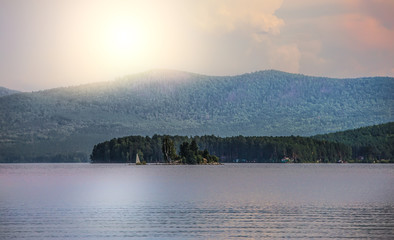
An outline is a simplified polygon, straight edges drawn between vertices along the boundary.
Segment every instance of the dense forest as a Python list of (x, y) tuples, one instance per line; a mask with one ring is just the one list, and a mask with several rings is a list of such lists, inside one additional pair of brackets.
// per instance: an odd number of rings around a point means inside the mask
[(346, 130), (393, 121), (394, 117), (391, 113), (394, 100), (394, 79), (389, 77), (380, 77), (345, 79), (335, 79), (292, 74), (276, 71), (262, 71), (235, 76), (207, 76), (183, 72), (163, 71), (151, 71), (126, 77), (113, 81), (27, 93), (19, 93), (0, 97), (0, 162), (20, 162), (57, 161), (60, 155), (63, 161), (87, 161), (92, 148), (97, 142), (128, 135), (152, 136), (156, 134), (181, 135), (215, 135), (224, 137), (228, 136), (288, 136), (293, 135), (308, 136)]
[(351, 130), (340, 132), (314, 136), (315, 140), (316, 139), (345, 144), (352, 147), (352, 158), (357, 160), (361, 162), (368, 162), (379, 161), (388, 162), (390, 161), (394, 163), (394, 122), (390, 122), (390, 123), (360, 128), (359, 129)]
[[(191, 143), (187, 140), (180, 144), (179, 149), (179, 153), (178, 155), (175, 148), (174, 141), (168, 136), (164, 136), (162, 140), (162, 152), (165, 163), (172, 164), (187, 164), (191, 165), (200, 164), (219, 164), (219, 159), (216, 155), (211, 155), (207, 149), (200, 150), (197, 144), (196, 139), (191, 140)], [(131, 158), (127, 159), (131, 162)], [(130, 147), (130, 153), (132, 150)], [(157, 159), (156, 162), (160, 162)], [(93, 155), (90, 157), (93, 158)], [(149, 157), (152, 159), (152, 156)], [(142, 154), (140, 150), (140, 154)]]
[[(200, 149), (204, 149), (213, 155), (218, 156), (221, 162), (272, 162), (276, 163), (284, 161), (297, 162), (336, 162), (339, 160), (351, 160), (351, 148), (345, 144), (328, 142), (305, 137), (246, 137), (242, 136), (221, 138), (222, 137), (210, 136), (197, 136), (193, 137), (177, 136), (168, 137), (173, 141), (175, 146), (179, 146), (184, 142), (190, 142), (195, 141)], [(161, 150), (163, 139), (169, 136), (154, 135), (153, 137), (132, 136), (114, 139), (96, 145), (94, 148), (90, 157), (92, 163), (117, 163), (136, 162), (133, 158), (137, 153), (147, 162), (164, 162), (164, 157)], [(181, 149), (178, 147), (176, 151), (180, 153)]]
[(182, 146), (186, 143), (194, 143), (198, 145), (198, 148), (206, 150), (213, 155), (218, 156), (221, 162), (293, 162), (297, 163), (306, 162), (338, 162), (338, 160), (353, 162), (369, 163), (374, 162), (394, 162), (394, 122), (390, 123), (341, 132), (310, 137), (301, 137), (297, 136), (283, 137), (246, 137), (242, 136), (221, 138), (214, 135), (189, 137), (183, 136), (167, 136), (155, 135), (152, 137), (132, 136), (114, 139), (95, 145), (90, 157), (92, 163), (117, 163), (132, 162), (136, 160), (132, 158), (137, 154), (148, 162), (164, 162), (164, 157), (162, 151), (163, 142), (169, 138), (178, 149), (174, 150), (182, 155)]
[(2, 87), (0, 87), (0, 97), (9, 95), (13, 94), (18, 93), (18, 91)]

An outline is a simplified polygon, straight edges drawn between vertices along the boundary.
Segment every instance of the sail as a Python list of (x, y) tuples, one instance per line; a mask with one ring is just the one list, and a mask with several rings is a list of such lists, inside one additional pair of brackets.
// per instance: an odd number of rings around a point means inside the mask
[(140, 164), (141, 163), (139, 157), (137, 153), (136, 155), (136, 164)]

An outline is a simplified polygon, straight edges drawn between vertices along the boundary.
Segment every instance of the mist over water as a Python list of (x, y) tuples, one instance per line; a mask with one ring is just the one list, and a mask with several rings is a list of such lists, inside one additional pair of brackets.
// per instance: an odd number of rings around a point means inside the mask
[(394, 234), (394, 165), (324, 164), (229, 164), (218, 166), (177, 166), (155, 165), (139, 166), (119, 164), (106, 165), (86, 164), (1, 164), (0, 169), (0, 239), (124, 239), (130, 238), (185, 239), (274, 238), (334, 238), (363, 238), (386, 239)]

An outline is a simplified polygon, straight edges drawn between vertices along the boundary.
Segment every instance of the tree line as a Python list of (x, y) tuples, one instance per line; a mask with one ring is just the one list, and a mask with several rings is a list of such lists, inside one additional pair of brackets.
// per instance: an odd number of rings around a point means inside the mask
[[(275, 163), (284, 161), (299, 162), (336, 162), (339, 160), (348, 160), (352, 159), (352, 148), (344, 143), (332, 142), (305, 137), (294, 136), (284, 137), (250, 137), (238, 136), (234, 137), (200, 136), (191, 137), (181, 136), (153, 135), (153, 137), (131, 136), (121, 138), (117, 138), (95, 145), (90, 158), (92, 163), (120, 163), (135, 162), (135, 157), (137, 153), (141, 159), (149, 163), (172, 161), (176, 159), (183, 161), (198, 161), (202, 159), (217, 156), (221, 162), (266, 162)], [(171, 141), (169, 149), (165, 150), (165, 141)], [(190, 164), (194, 164), (194, 162), (186, 162)], [(178, 159), (175, 155), (179, 155)], [(204, 149), (204, 151), (197, 150)]]
[(357, 129), (321, 135), (314, 136), (313, 138), (321, 140), (346, 144), (352, 147), (352, 156), (356, 161), (369, 163), (372, 162), (389, 162), (394, 163), (394, 122), (388, 122), (390, 123), (381, 124), (372, 126), (364, 127)]
[(166, 163), (174, 164), (192, 164), (190, 165), (199, 164), (215, 164), (219, 162), (219, 158), (217, 156), (209, 154), (208, 150), (205, 148), (202, 152), (199, 148), (195, 139), (192, 139), (191, 143), (184, 141), (179, 147), (179, 156), (176, 152), (173, 139), (172, 141), (169, 136), (165, 136), (163, 140), (162, 147), (162, 151), (164, 159)]

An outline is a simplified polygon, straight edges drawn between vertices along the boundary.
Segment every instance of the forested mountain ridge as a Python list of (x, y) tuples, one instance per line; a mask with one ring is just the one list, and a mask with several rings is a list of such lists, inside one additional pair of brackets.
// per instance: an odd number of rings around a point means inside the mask
[(15, 90), (14, 90), (3, 87), (0, 86), (0, 97), (9, 95), (14, 94), (20, 92)]
[(270, 70), (234, 76), (219, 77), (199, 75), (185, 72), (156, 70), (130, 76), (114, 81), (41, 91), (32, 93), (22, 93), (0, 97), (0, 161), (46, 161), (56, 154), (67, 155), (66, 158), (78, 160), (89, 154), (94, 144), (111, 138), (129, 135), (151, 136), (155, 134), (186, 135), (195, 135), (214, 134), (220, 136), (280, 136), (299, 135), (306, 136), (349, 129), (393, 121), (392, 115), (394, 78), (382, 77), (347, 79), (336, 79), (313, 77)]
[(368, 161), (384, 159), (386, 160), (390, 159), (394, 159), (394, 121), (389, 123), (383, 124), (359, 128), (357, 129), (321, 135), (314, 136), (313, 138), (326, 141), (345, 144), (352, 147), (352, 154), (353, 158), (359, 158), (359, 160), (363, 160)]

